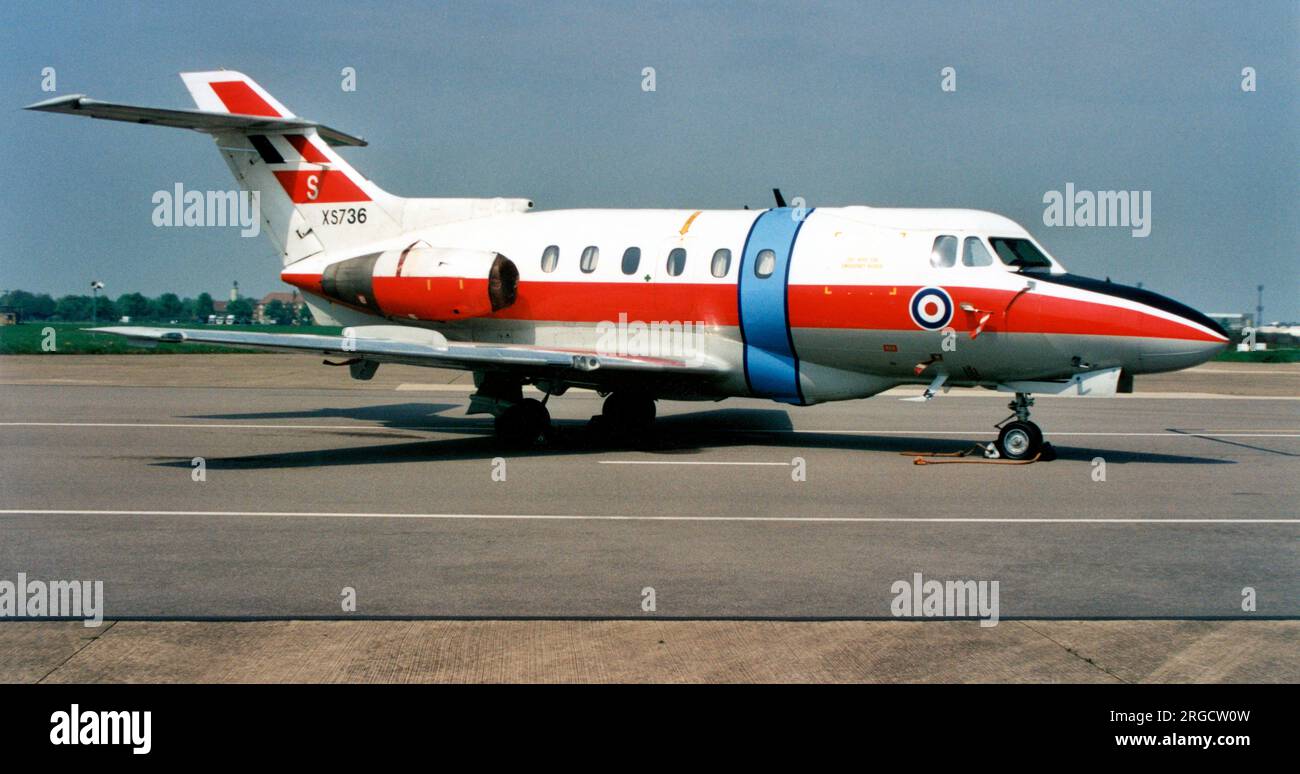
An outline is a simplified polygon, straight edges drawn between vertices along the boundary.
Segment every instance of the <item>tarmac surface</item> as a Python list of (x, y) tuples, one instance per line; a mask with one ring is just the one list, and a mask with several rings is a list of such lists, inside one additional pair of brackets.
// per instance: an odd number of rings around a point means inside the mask
[[(1077, 619), (1300, 618), (1300, 366), (1223, 363), (1137, 381), (1138, 394), (1107, 399), (1039, 398), (1033, 414), (1059, 457), (1030, 465), (915, 465), (903, 451), (958, 451), (992, 439), (1009, 395), (956, 390), (925, 405), (897, 400), (917, 390), (896, 391), (867, 400), (794, 409), (767, 402), (661, 403), (656, 434), (624, 446), (604, 445), (584, 428), (601, 403), (595, 394), (575, 390), (548, 402), (558, 430), (549, 445), (524, 453), (502, 451), (491, 438), (491, 419), (463, 415), (470, 386), (464, 373), (384, 366), (372, 382), (357, 382), (309, 357), (253, 355), (59, 356), (0, 357), (0, 427), (7, 442), (0, 463), (0, 578), (103, 579), (106, 617), (108, 633), (65, 622), (0, 625), (0, 645), (69, 628), (101, 649), (114, 632), (137, 631), (165, 642), (175, 627), (211, 639), (286, 637), (282, 622), (232, 624), (241, 634), (146, 619), (471, 618), (403, 623), (462, 643), (475, 619), (629, 619), (625, 621), (490, 621), (517, 627), (537, 659), (575, 632), (638, 642), (663, 627), (691, 626), (689, 637), (719, 636), (778, 643), (811, 638), (827, 647), (902, 637), (886, 660), (792, 665), (782, 678), (761, 658), (734, 675), (646, 666), (649, 679), (881, 679), (876, 667), (906, 653), (917, 631), (953, 644), (963, 656), (1012, 636), (1047, 638), (1011, 627), (1084, 626)], [(1164, 621), (1231, 651), (1244, 625), (1271, 644), (1251, 660), (1204, 671), (1161, 664), (1110, 670), (1124, 679), (1298, 679), (1300, 671), (1295, 621)], [(894, 583), (923, 580), (998, 582), (1001, 623), (893, 621)], [(590, 671), (523, 667), (518, 679), (630, 679), (591, 653)], [(117, 679), (273, 679), (247, 672), (135, 671), (120, 658)], [(1069, 679), (1074, 672), (1024, 668), (990, 679)], [(298, 621), (302, 632), (341, 637), (331, 621)], [(896, 672), (906, 679), (959, 679), (948, 669)], [(443, 673), (445, 679), (510, 679), (505, 671)], [(392, 623), (350, 621), (371, 637)], [(280, 671), (284, 679), (339, 679), (328, 675)], [(1069, 629), (1092, 646), (1102, 629)], [(41, 672), (40, 665), (10, 679), (87, 672)], [(342, 610), (344, 589), (355, 590), (356, 611)], [(1094, 621), (1095, 626), (1151, 626), (1149, 622)], [(785, 619), (780, 630), (772, 622), (662, 619)], [(392, 679), (441, 679), (421, 672)]]
[(243, 622), (119, 621), (88, 630), (79, 622), (19, 622), (0, 625), (0, 682), (54, 683), (409, 682), (994, 682), (1045, 683), (1296, 682), (1300, 621), (1014, 621), (986, 629), (968, 621), (600, 621), (534, 620), (298, 621)]

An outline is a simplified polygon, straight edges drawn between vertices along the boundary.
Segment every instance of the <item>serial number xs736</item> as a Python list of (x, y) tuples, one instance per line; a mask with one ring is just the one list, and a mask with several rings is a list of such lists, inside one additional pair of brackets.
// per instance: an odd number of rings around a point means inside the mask
[(367, 218), (366, 208), (332, 208), (322, 210), (322, 225), (329, 225), (365, 223)]

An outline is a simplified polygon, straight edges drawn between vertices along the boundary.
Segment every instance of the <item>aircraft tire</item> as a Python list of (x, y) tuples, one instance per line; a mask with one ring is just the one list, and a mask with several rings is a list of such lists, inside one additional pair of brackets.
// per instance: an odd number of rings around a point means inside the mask
[(549, 412), (539, 400), (529, 398), (518, 402), (508, 408), (496, 417), (494, 427), (498, 440), (505, 445), (514, 448), (527, 448), (533, 446), (548, 433), (551, 423)]
[(652, 397), (634, 392), (614, 392), (605, 399), (602, 409), (602, 416), (607, 426), (616, 431), (624, 434), (642, 432), (648, 429), (653, 424), (656, 414), (655, 402)]
[(1043, 436), (1040, 428), (1032, 422), (1016, 420), (1003, 426), (1001, 430), (996, 444), (997, 450), (1002, 458), (1010, 460), (1025, 460), (1034, 458), (1043, 448)]

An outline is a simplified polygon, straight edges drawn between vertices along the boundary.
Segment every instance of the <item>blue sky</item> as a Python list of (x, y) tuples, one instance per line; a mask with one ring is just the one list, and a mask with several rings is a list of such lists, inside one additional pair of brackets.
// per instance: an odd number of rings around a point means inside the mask
[[(234, 279), (251, 295), (279, 289), (277, 260), (267, 239), (241, 239), (235, 229), (160, 229), (151, 225), (152, 194), (181, 182), (188, 188), (230, 188), (229, 174), (209, 139), (192, 132), (79, 120), (17, 110), (41, 98), (41, 68), (55, 67), (58, 91), (147, 105), (193, 107), (177, 72), (224, 67), (248, 73), (297, 113), (368, 138), (371, 147), (344, 151), (362, 171), (393, 193), (415, 196), (524, 196), (544, 207), (767, 207), (773, 185), (816, 205), (973, 207), (1001, 212), (1025, 225), (1074, 272), (1145, 285), (1208, 311), (1249, 311), (1263, 282), (1267, 318), (1300, 319), (1300, 131), (1300, 4), (1244, 3), (503, 3), (485, 1), (435, 4), (291, 3), (8, 3), (0, 12), (0, 98), (7, 107), (0, 142), (10, 152), (0, 219), (0, 288), (82, 293), (92, 276), (106, 280), (111, 296), (131, 291), (224, 294)], [(1043, 224), (1043, 195), (1071, 184), (1086, 190), (1151, 190), (1152, 235), (1137, 240), (1124, 228), (1049, 228)], [(356, 92), (339, 88), (343, 67), (357, 69)], [(957, 91), (939, 88), (944, 66), (957, 70)], [(641, 91), (643, 67), (656, 68), (657, 91)], [(1241, 91), (1243, 67), (1257, 72), (1257, 92)]]

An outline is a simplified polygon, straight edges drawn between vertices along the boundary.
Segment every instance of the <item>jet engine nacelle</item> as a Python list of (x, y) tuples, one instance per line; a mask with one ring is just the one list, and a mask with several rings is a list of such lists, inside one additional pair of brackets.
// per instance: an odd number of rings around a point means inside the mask
[(388, 317), (435, 321), (446, 321), (485, 316), (515, 303), (519, 273), (513, 262), (501, 254), (489, 251), (412, 246), (402, 250), (392, 250), (347, 259), (327, 265), (320, 276), (319, 285), (322, 295), (348, 305)]

